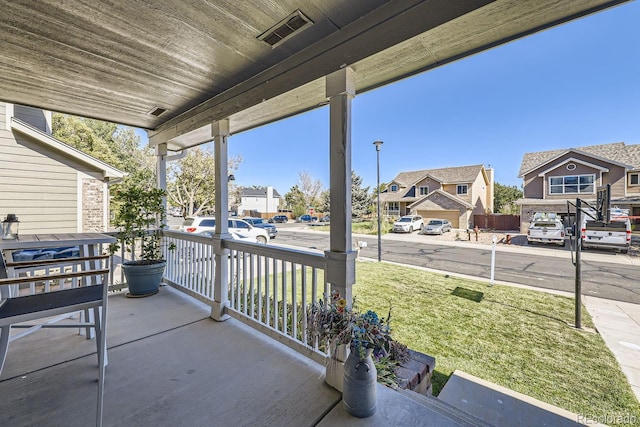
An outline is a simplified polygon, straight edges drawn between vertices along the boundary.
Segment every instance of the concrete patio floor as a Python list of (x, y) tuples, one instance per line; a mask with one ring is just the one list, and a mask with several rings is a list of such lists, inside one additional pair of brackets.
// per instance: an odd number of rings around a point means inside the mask
[[(377, 414), (367, 419), (356, 419), (346, 414), (341, 403), (341, 394), (324, 383), (324, 367), (234, 319), (219, 323), (209, 318), (209, 307), (169, 287), (162, 287), (159, 294), (149, 298), (131, 299), (122, 294), (110, 295), (108, 311), (108, 349), (104, 410), (104, 425), (135, 426), (243, 426), (376, 425), (468, 426), (469, 417), (459, 417), (454, 409), (421, 404), (379, 385)], [(38, 331), (11, 344), (0, 382), (0, 426), (86, 426), (95, 424), (97, 389), (97, 360), (94, 340), (88, 340), (69, 329), (49, 329)]]

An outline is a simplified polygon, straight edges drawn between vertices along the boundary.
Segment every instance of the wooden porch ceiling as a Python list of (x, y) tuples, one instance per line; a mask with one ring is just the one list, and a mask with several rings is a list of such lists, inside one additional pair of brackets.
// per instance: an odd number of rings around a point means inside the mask
[[(523, 36), (624, 2), (627, 0), (547, 0), (525, 1), (499, 0), (296, 0), (276, 1), (180, 0), (121, 2), (101, 0), (37, 1), (0, 0), (0, 32), (3, 41), (0, 58), (0, 100), (149, 129), (152, 143), (168, 142), (173, 151), (212, 140), (210, 122), (229, 117), (232, 134), (327, 104), (323, 77), (347, 65), (356, 71), (356, 92), (364, 92)], [(295, 11), (300, 11), (314, 23), (273, 48), (257, 37)], [(156, 108), (167, 109), (162, 115), (149, 114)]]

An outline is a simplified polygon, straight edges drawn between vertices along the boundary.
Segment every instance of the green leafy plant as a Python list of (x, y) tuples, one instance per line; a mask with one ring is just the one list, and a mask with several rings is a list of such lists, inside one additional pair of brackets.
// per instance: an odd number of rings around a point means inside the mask
[(131, 186), (118, 188), (112, 198), (115, 208), (115, 214), (111, 224), (119, 229), (118, 236), (119, 242), (111, 245), (110, 249), (113, 254), (120, 248), (120, 244), (124, 245), (127, 251), (132, 251), (137, 240), (141, 242), (141, 248), (140, 259), (144, 262), (153, 263), (163, 259), (161, 243), (161, 224), (165, 223), (166, 213), (163, 202), (166, 192), (157, 188), (146, 188), (138, 186)]

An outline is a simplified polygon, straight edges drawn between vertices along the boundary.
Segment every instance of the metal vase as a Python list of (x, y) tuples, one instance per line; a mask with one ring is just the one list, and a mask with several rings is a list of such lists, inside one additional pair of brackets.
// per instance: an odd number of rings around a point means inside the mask
[(372, 349), (367, 349), (364, 358), (360, 358), (360, 353), (358, 349), (352, 348), (344, 367), (343, 392), (342, 400), (345, 410), (350, 414), (356, 417), (363, 418), (371, 416), (375, 413), (376, 409), (377, 372), (372, 357)]

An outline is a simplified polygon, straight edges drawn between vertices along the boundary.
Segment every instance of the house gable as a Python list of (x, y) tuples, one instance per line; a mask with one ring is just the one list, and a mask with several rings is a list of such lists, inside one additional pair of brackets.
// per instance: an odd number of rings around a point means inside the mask
[[(579, 194), (588, 199), (595, 198), (595, 189), (599, 186), (611, 184), (612, 188), (612, 196), (623, 197), (626, 193), (625, 181), (627, 165), (618, 161), (604, 159), (600, 156), (593, 155), (582, 150), (573, 150), (565, 150), (561, 155), (556, 155), (549, 161), (540, 164), (535, 168), (524, 174), (524, 199), (548, 199), (574, 197)], [(577, 180), (577, 185), (582, 185), (576, 193), (572, 183)], [(588, 185), (593, 181), (593, 186)]]
[(14, 117), (14, 105), (4, 103), (4, 108), (0, 108), (1, 123), (5, 126), (0, 126), (0, 203), (5, 212), (15, 213), (21, 221), (20, 231), (25, 233), (48, 232), (81, 232), (106, 231), (108, 223), (108, 192), (106, 179), (123, 177), (124, 173), (68, 146), (52, 137), (48, 134)]
[(474, 205), (447, 192), (439, 189), (434, 191), (412, 203), (409, 207), (412, 210), (434, 210), (438, 209), (451, 210), (459, 210), (457, 209), (472, 210)]

